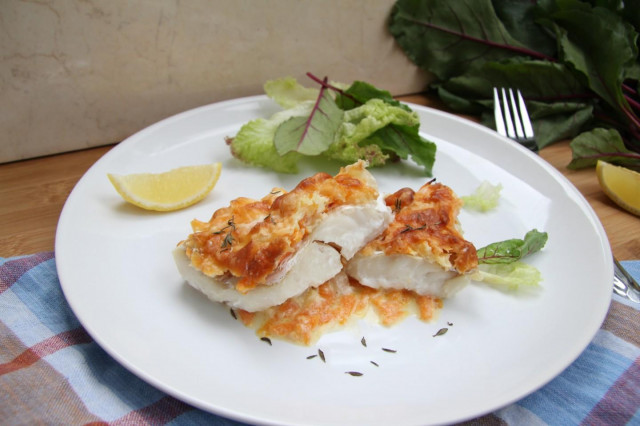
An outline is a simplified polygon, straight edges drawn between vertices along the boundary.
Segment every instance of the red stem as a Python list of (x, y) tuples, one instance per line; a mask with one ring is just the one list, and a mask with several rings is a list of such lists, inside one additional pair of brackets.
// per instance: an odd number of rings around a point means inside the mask
[(310, 78), (316, 82), (320, 84), (325, 88), (327, 88), (333, 90), (346, 97), (358, 104), (362, 104), (362, 102), (361, 102), (351, 95), (346, 93), (342, 90), (339, 88), (332, 85), (327, 82), (327, 78), (325, 76), (325, 80), (321, 80), (310, 72), (307, 72), (306, 75)]
[(640, 111), (640, 102), (639, 102), (627, 95), (624, 95), (624, 97), (629, 104), (634, 108)]
[(324, 114), (324, 113), (320, 108), (320, 102), (324, 95), (324, 92), (327, 88), (327, 76), (322, 81), (322, 87), (318, 96), (315, 103), (311, 113), (308, 118), (305, 122), (303, 132), (298, 143), (297, 149), (299, 149), (308, 132), (311, 127), (312, 118), (314, 117), (315, 112), (319, 111)]
[(494, 42), (490, 40), (477, 38), (466, 34), (435, 25), (429, 22), (420, 21), (409, 17), (403, 16), (404, 19), (419, 25), (449, 34), (457, 36), (465, 40), (487, 45), (491, 47), (515, 52), (539, 59), (543, 59), (552, 62), (557, 62), (556, 58), (551, 57), (539, 52), (525, 48), (504, 44)]
[(623, 90), (630, 94), (631, 95), (635, 95), (638, 93), (634, 90), (635, 89), (628, 84), (624, 83), (622, 85)]

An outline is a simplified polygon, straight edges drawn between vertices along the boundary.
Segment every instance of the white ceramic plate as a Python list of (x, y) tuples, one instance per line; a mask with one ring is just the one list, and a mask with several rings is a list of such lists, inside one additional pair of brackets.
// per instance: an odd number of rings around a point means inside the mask
[[(212, 104), (168, 118), (130, 137), (99, 160), (78, 183), (66, 203), (59, 222), (56, 241), (57, 267), (64, 292), (77, 317), (97, 342), (121, 364), (157, 388), (202, 409), (249, 423), (288, 425), (410, 425), (461, 421), (490, 412), (528, 395), (558, 375), (583, 351), (601, 324), (610, 302), (613, 274), (610, 247), (600, 222), (580, 193), (552, 167), (534, 155), (488, 129), (452, 115), (411, 104), (421, 117), (421, 134), (439, 144), (434, 175), (461, 195), (469, 194), (484, 180), (504, 185), (499, 207), (488, 214), (462, 212), (460, 218), (466, 237), (478, 246), (508, 238), (520, 238), (533, 227), (550, 233), (546, 248), (526, 260), (540, 269), (544, 277), (543, 290), (538, 296), (513, 296), (476, 284), (446, 302), (436, 322), (424, 323), (411, 319), (389, 329), (363, 322), (354, 328), (324, 336), (315, 347), (305, 348), (277, 341), (271, 347), (231, 317), (228, 308), (212, 303), (183, 283), (174, 265), (170, 250), (189, 233), (191, 219), (208, 220), (213, 211), (239, 196), (261, 197), (277, 185), (291, 189), (301, 178), (321, 169), (335, 174), (337, 165), (319, 162), (304, 164), (299, 176), (288, 176), (246, 166), (231, 157), (223, 137), (234, 135), (241, 125), (253, 118), (269, 116), (279, 108), (263, 96)], [(124, 203), (109, 182), (106, 173), (160, 172), (180, 166), (222, 161), (223, 171), (215, 190), (200, 203), (185, 210), (168, 213), (147, 212)], [(407, 185), (416, 189), (428, 179), (409, 162), (373, 171), (382, 190), (389, 193)], [(321, 348), (327, 360), (306, 359)], [(450, 329), (444, 336), (432, 337), (442, 326)], [(360, 371), (361, 377), (348, 376), (345, 371)], [(395, 349), (396, 353), (384, 352), (381, 347)], [(367, 347), (359, 342), (364, 335)]]

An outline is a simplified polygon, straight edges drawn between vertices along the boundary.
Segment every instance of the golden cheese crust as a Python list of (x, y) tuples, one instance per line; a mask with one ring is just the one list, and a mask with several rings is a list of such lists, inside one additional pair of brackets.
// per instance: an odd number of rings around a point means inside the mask
[(233, 200), (228, 207), (218, 209), (208, 222), (194, 220), (191, 224), (194, 232), (180, 244), (184, 245), (193, 266), (209, 277), (236, 277), (235, 288), (243, 294), (258, 286), (267, 284), (269, 280), (296, 251), (301, 243), (329, 212), (342, 206), (376, 202), (378, 195), (377, 187), (364, 162), (359, 162), (344, 168), (334, 177), (326, 173), (318, 173), (303, 180), (290, 192), (277, 188), (260, 200), (241, 198)]
[(463, 238), (459, 229), (457, 218), (462, 202), (450, 188), (442, 184), (429, 182), (423, 186), (416, 192), (408, 188), (404, 188), (386, 197), (385, 202), (395, 212), (395, 218), (384, 232), (365, 246), (361, 251), (361, 255), (370, 255), (376, 252), (383, 252), (387, 255), (398, 254), (413, 255), (433, 261), (447, 270), (454, 270), (460, 273), (464, 273), (477, 267), (477, 254), (474, 245)]

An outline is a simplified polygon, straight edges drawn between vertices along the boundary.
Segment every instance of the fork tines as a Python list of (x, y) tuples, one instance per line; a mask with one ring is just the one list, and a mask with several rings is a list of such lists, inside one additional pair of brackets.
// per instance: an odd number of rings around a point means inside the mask
[(517, 98), (517, 102), (513, 89), (508, 89), (508, 97), (506, 88), (501, 88), (499, 93), (497, 88), (494, 88), (494, 111), (496, 127), (497, 132), (503, 136), (513, 139), (530, 149), (537, 151), (537, 146), (532, 126), (526, 106), (520, 90), (516, 92)]

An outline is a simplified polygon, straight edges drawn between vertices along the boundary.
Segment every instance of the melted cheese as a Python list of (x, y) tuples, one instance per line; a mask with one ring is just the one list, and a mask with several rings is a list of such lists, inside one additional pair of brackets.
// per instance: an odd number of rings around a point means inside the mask
[(280, 305), (257, 312), (249, 312), (242, 310), (236, 310), (238, 318), (248, 327), (255, 329), (258, 336), (279, 339), (302, 345), (312, 345), (325, 333), (343, 327), (351, 322), (372, 312), (382, 325), (391, 326), (400, 322), (410, 315), (414, 314), (423, 321), (431, 321), (443, 305), (441, 300), (431, 296), (422, 296), (408, 290), (376, 290), (360, 285), (342, 273), (317, 288), (310, 288), (301, 295), (290, 299)]
[(344, 168), (334, 177), (322, 172), (303, 180), (290, 193), (278, 187), (259, 201), (243, 197), (232, 201), (229, 206), (217, 210), (208, 222), (194, 220), (192, 224), (193, 232), (182, 244), (193, 267), (210, 277), (235, 278), (226, 280), (243, 294), (259, 286), (268, 285), (280, 276), (279, 272), (298, 249), (303, 240), (312, 233), (327, 215), (343, 206), (361, 205), (375, 203), (378, 196), (375, 180), (365, 168), (364, 161)]
[(477, 267), (477, 255), (475, 247), (462, 236), (457, 218), (462, 202), (449, 187), (438, 183), (427, 183), (416, 192), (408, 188), (402, 189), (386, 197), (385, 203), (394, 210), (395, 218), (383, 233), (366, 245), (359, 253), (363, 256), (370, 256), (376, 253), (383, 253), (388, 256), (397, 254), (413, 256), (428, 260), (441, 266), (444, 270), (465, 273)]

